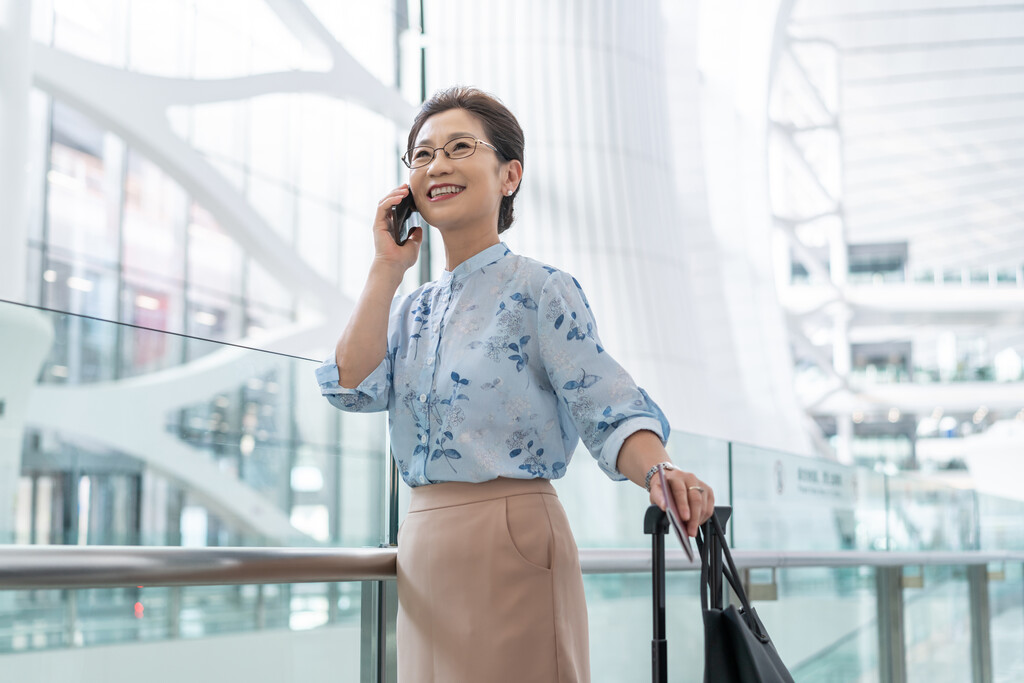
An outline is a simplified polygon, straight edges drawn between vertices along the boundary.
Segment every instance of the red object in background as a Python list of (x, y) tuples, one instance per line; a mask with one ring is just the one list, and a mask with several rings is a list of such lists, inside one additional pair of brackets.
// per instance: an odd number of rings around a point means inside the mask
[(135, 618), (139, 619), (143, 618), (144, 614), (144, 607), (141, 602), (135, 602), (134, 608)]

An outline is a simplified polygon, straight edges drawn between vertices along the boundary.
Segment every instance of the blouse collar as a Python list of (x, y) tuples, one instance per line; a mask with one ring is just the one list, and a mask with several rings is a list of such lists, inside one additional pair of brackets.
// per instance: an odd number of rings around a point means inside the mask
[(479, 252), (461, 263), (452, 271), (444, 271), (441, 278), (442, 283), (451, 280), (459, 280), (478, 269), (493, 264), (505, 256), (513, 253), (504, 242), (500, 242)]

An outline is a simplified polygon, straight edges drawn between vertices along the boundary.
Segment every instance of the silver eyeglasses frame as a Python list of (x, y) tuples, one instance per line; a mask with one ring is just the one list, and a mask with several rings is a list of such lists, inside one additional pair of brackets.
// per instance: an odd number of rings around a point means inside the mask
[[(461, 136), (448, 141), (445, 145), (439, 147), (431, 148), (423, 145), (410, 148), (405, 154), (400, 157), (404, 164), (410, 169), (420, 168), (430, 164), (434, 159), (438, 150), (444, 151), (446, 157), (450, 159), (460, 159), (467, 158), (473, 155), (480, 144), (482, 144), (491, 149), (499, 156), (502, 156), (498, 149), (493, 145), (483, 140), (468, 136)], [(475, 143), (471, 152), (465, 156), (453, 157), (451, 152), (448, 151), (447, 147), (459, 141), (465, 141), (472, 139)], [(431, 150), (431, 155), (421, 163), (414, 164), (413, 153), (417, 150)]]

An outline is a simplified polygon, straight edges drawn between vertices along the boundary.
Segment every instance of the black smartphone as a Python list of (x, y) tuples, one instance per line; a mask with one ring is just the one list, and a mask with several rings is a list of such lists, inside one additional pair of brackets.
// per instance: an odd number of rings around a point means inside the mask
[(409, 194), (398, 204), (391, 208), (390, 226), (389, 227), (392, 235), (397, 245), (402, 246), (407, 241), (412, 228), (407, 225), (409, 219), (412, 213), (417, 211), (413, 198), (412, 192), (410, 188)]

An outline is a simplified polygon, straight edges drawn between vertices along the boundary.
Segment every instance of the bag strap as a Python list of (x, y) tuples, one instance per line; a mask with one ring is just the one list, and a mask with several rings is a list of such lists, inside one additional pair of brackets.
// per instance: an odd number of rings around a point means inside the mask
[[(702, 612), (705, 615), (709, 610), (709, 603), (708, 594), (711, 590), (709, 583), (710, 574), (709, 563), (709, 543), (708, 532), (705, 524), (701, 528), (701, 534), (696, 538), (701, 563), (700, 584), (700, 592)], [(720, 596), (715, 599), (720, 601)], [(717, 609), (721, 605), (716, 605)]]
[(712, 545), (725, 561), (727, 566), (718, 566), (718, 573), (726, 579), (741, 603), (744, 613), (752, 617), (748, 622), (755, 636), (766, 644), (770, 639), (759, 620), (755, 617), (745, 590), (738, 579), (739, 575), (726, 540), (724, 532), (715, 514), (701, 527), (703, 539), (698, 538), (698, 546), (701, 556), (701, 598), (702, 610), (706, 613), (708, 609), (708, 592), (718, 593), (713, 596), (716, 610), (722, 608), (722, 598), (720, 588), (715, 592), (715, 583), (720, 586), (720, 581), (713, 582), (710, 553)]

